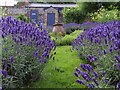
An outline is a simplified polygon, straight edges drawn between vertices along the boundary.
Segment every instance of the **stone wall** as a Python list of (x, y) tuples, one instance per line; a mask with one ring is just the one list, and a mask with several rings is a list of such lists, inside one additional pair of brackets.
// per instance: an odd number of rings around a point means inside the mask
[(38, 10), (38, 20), (39, 20), (43, 17), (44, 13), (44, 8), (28, 8), (27, 12), (28, 11), (27, 15), (28, 14), (27, 16), (29, 19), (30, 22), (30, 11), (33, 10)]
[(55, 13), (55, 23), (57, 23), (59, 18), (58, 17), (58, 10), (52, 7), (46, 9), (44, 8), (32, 8), (18, 7), (8, 7), (7, 10), (7, 16), (12, 16), (12, 18), (15, 18), (21, 14), (25, 14), (28, 18), (29, 22), (30, 20), (30, 11), (33, 10), (38, 10), (38, 20), (40, 21), (41, 18), (45, 19), (44, 20), (44, 26), (48, 25), (47, 24), (47, 13)]
[(20, 14), (24, 14), (27, 15), (27, 9), (25, 7), (21, 8), (15, 7), (7, 7), (7, 13), (6, 11), (7, 16), (12, 16), (12, 18), (17, 18)]

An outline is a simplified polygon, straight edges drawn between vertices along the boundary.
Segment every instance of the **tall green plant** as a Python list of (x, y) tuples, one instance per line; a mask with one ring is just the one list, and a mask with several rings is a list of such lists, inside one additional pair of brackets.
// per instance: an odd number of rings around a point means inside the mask
[(23, 14), (20, 14), (17, 18), (18, 20), (22, 20), (26, 22), (28, 22), (28, 21), (27, 17)]

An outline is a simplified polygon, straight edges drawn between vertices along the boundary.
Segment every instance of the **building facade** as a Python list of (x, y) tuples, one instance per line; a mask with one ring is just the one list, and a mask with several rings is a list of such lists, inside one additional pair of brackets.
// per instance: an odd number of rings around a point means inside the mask
[(7, 7), (7, 16), (13, 16), (11, 17), (16, 18), (19, 16), (17, 15), (23, 14), (28, 17), (29, 22), (36, 22), (38, 25), (39, 23), (40, 22), (44, 23), (44, 26), (51, 26), (56, 23), (63, 23), (63, 16), (62, 11), (64, 7), (74, 7), (78, 5), (74, 4), (48, 4), (32, 3), (23, 3), (22, 1), (22, 4), (18, 4), (14, 6), (11, 6)]

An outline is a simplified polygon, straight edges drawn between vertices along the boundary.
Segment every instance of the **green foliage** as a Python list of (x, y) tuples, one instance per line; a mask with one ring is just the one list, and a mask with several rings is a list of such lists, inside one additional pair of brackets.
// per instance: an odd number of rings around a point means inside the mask
[(24, 20), (25, 22), (29, 22), (28, 21), (27, 17), (23, 14), (21, 14), (16, 18), (19, 20)]
[(86, 16), (86, 13), (81, 11), (79, 7), (75, 7), (73, 8), (64, 8), (63, 12), (64, 22), (67, 23), (75, 22), (76, 23), (82, 23), (84, 20)]
[(117, 7), (118, 10), (120, 10), (120, 6), (119, 8), (120, 3), (118, 2), (79, 2), (77, 7), (65, 8), (64, 8), (63, 12), (64, 22), (67, 23), (75, 22), (76, 23), (83, 23), (83, 21), (85, 21), (87, 19), (91, 19), (91, 17), (89, 17), (88, 13), (91, 13), (96, 11), (102, 6), (106, 7), (105, 8), (110, 10), (109, 6), (110, 8), (110, 5), (115, 5), (113, 6)]
[(65, 23), (75, 22), (76, 23), (83, 23), (83, 20), (84, 22), (87, 17), (87, 13), (89, 12), (92, 12), (98, 9), (98, 7), (96, 3), (94, 2), (90, 3), (90, 2), (85, 3), (87, 2), (82, 2), (78, 3), (78, 6), (70, 8), (64, 8), (63, 12), (64, 20)]
[(106, 9), (103, 7), (101, 8), (96, 12), (90, 14), (92, 18), (93, 21), (98, 22), (103, 22), (101, 23), (106, 22), (112, 20), (120, 20), (120, 11), (116, 8), (112, 6), (108, 9), (112, 9), (110, 10)]
[(77, 38), (78, 35), (84, 31), (81, 30), (77, 30), (75, 31), (69, 35), (65, 35), (63, 38), (62, 36), (58, 34), (56, 35), (52, 33), (50, 33), (51, 39), (54, 40), (55, 40), (57, 46), (62, 45), (62, 46), (65, 45), (71, 45), (73, 40), (73, 39)]

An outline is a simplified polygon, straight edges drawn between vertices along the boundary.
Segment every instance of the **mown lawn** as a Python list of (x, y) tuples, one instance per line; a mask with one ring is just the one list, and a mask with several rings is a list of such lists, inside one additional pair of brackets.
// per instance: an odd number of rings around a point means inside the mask
[(55, 60), (54, 61), (51, 59), (44, 69), (42, 74), (42, 78), (38, 80), (35, 82), (31, 83), (30, 87), (33, 86), (31, 87), (40, 88), (82, 88), (83, 86), (75, 82), (77, 78), (74, 75), (75, 69), (73, 68), (78, 67), (79, 67), (79, 64), (82, 63), (82, 59), (81, 61), (80, 59), (77, 55), (77, 52), (75, 50), (71, 52), (71, 46), (57, 46), (56, 52), (57, 52), (55, 56)]

